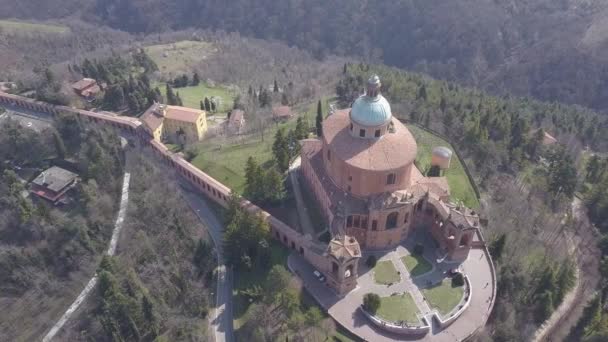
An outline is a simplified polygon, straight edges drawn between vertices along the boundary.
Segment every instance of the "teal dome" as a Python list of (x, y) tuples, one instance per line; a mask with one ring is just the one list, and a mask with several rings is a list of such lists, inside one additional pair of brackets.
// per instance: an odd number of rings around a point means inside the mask
[(378, 93), (376, 96), (372, 97), (365, 95), (361, 96), (353, 103), (351, 111), (351, 120), (358, 124), (363, 126), (374, 127), (386, 124), (391, 120), (392, 116), (390, 105), (386, 99)]

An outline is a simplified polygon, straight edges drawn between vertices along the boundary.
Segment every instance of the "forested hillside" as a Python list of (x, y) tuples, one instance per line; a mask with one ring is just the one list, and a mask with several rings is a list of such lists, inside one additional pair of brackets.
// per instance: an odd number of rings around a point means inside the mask
[[(55, 128), (48, 128), (40, 132), (22, 126), (19, 122), (3, 119), (0, 126), (0, 341), (38, 340), (71, 302), (93, 272), (110, 237), (117, 209), (115, 205), (122, 174), (122, 155), (116, 135), (99, 127), (81, 132), (75, 119), (67, 117), (59, 120)], [(82, 181), (69, 193), (70, 202), (62, 207), (57, 207), (28, 193), (26, 182), (50, 165), (51, 161), (72, 166), (71, 170), (79, 173)]]
[[(376, 2), (360, 0), (296, 0), (284, 1), (266, 0), (221, 2), (212, 0), (166, 1), (154, 0), (86, 0), (73, 7), (64, 3), (52, 7), (53, 1), (27, 0), (0, 0), (0, 17), (43, 18), (78, 17), (87, 21), (96, 21), (124, 31), (149, 33), (191, 27), (239, 32), (243, 35), (269, 39), (278, 39), (308, 50), (319, 56), (331, 53), (359, 56), (371, 60), (425, 72), (444, 79), (457, 80), (498, 92), (509, 91), (518, 95), (532, 95), (541, 99), (581, 104), (602, 109), (608, 102), (608, 69), (604, 68), (607, 45), (608, 29), (605, 24), (608, 13), (605, 3), (598, 0), (512, 0), (508, 1), (464, 0), (451, 1), (393, 0)], [(49, 11), (33, 11), (39, 4)]]

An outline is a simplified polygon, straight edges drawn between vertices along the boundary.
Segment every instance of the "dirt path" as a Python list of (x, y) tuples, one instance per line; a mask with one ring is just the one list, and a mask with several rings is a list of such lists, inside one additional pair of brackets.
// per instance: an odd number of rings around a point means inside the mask
[[(49, 331), (45, 336), (42, 341), (47, 342), (51, 341), (85, 300), (97, 284), (98, 277), (96, 273), (89, 281), (83, 290), (58, 321)], [(123, 180), (123, 184), (119, 211), (112, 235), (106, 254), (112, 257), (115, 253), (119, 235), (122, 228), (128, 205), (128, 194), (130, 179), (130, 173), (125, 172)]]

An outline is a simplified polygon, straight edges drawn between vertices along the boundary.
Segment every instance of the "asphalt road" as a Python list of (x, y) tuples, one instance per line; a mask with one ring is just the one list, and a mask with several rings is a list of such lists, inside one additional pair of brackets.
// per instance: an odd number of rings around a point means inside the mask
[(216, 342), (230, 342), (234, 341), (233, 326), (232, 299), (232, 285), (233, 279), (232, 270), (225, 265), (224, 261), (222, 248), (224, 227), (217, 216), (208, 205), (204, 196), (194, 190), (186, 183), (181, 181), (183, 196), (190, 206), (195, 212), (202, 223), (207, 227), (216, 247), (216, 251), (218, 259), (217, 284), (216, 295), (216, 307), (212, 314), (210, 321), (212, 330), (214, 334)]

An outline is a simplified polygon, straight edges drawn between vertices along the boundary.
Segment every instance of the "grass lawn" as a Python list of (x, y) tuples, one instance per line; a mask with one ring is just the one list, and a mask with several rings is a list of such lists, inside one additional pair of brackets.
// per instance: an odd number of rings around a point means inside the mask
[[(182, 100), (185, 107), (200, 109), (200, 101), (206, 97), (210, 98), (214, 96), (221, 98), (221, 103), (218, 111), (219, 113), (226, 112), (232, 108), (233, 100), (235, 96), (233, 92), (222, 86), (211, 87), (201, 82), (198, 86), (192, 86), (180, 88), (174, 88), (174, 92), (179, 92), (180, 97)], [(162, 95), (166, 97), (166, 87), (165, 83), (155, 84), (160, 88)]]
[(411, 276), (414, 277), (425, 273), (431, 270), (432, 266), (423, 256), (419, 255), (410, 255), (400, 258), (410, 273)]
[(41, 24), (25, 22), (13, 20), (0, 20), (0, 28), (2, 31), (14, 34), (25, 33), (38, 33), (61, 34), (65, 34), (71, 31), (69, 27), (61, 25), (51, 24)]
[(196, 41), (189, 41), (188, 40), (173, 43), (147, 46), (145, 49), (146, 53), (153, 59), (158, 66), (161, 73), (171, 77), (175, 77), (184, 73), (191, 74), (193, 68), (203, 60), (214, 54), (216, 50), (211, 43)]
[(386, 261), (382, 261), (377, 263), (373, 270), (374, 274), (374, 279), (376, 283), (383, 284), (389, 284), (398, 282), (400, 280), (400, 276), (397, 271), (391, 260)]
[(464, 294), (464, 290), (462, 286), (458, 287), (452, 287), (451, 279), (444, 279), (442, 283), (433, 287), (422, 290), (423, 294), (430, 305), (432, 307), (437, 309), (441, 315), (446, 315), (458, 305)]
[(382, 297), (380, 306), (376, 314), (378, 317), (390, 322), (399, 322), (404, 321), (411, 324), (419, 324), (420, 322), (416, 315), (419, 311), (419, 310), (412, 297), (409, 293), (405, 293), (405, 294), (387, 297)]
[[(465, 205), (473, 209), (477, 209), (480, 205), (473, 188), (459, 158), (454, 153), (449, 170), (445, 170), (444, 175), (447, 179), (450, 188), (451, 198), (454, 200), (462, 200)], [(425, 173), (429, 169), (432, 155), (432, 148), (439, 146), (446, 146), (453, 150), (455, 149), (449, 143), (441, 138), (430, 133), (414, 125), (407, 125), (408, 129), (412, 132), (417, 142), (418, 151), (416, 160), (421, 172)]]

